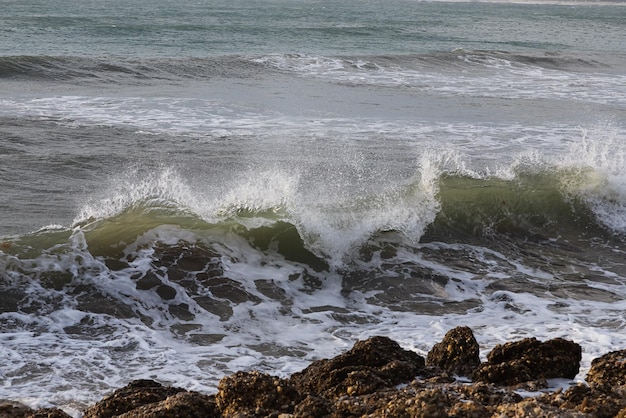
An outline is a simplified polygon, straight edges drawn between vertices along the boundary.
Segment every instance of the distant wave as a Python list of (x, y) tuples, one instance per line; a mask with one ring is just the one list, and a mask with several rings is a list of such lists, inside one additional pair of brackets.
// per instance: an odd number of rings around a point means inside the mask
[(622, 5), (626, 5), (626, 1), (622, 0), (427, 0), (429, 1), (459, 3), (493, 3), (516, 4), (551, 5), (561, 5), (570, 6), (574, 5), (581, 6), (600, 6), (604, 5), (609, 6)]
[(286, 54), (269, 55), (257, 58), (255, 61), (282, 72), (321, 79), (336, 83), (354, 86), (365, 85), (386, 88), (405, 88), (456, 96), (499, 97), (513, 99), (546, 98), (550, 99), (556, 97), (596, 103), (624, 103), (623, 87), (626, 82), (626, 77), (613, 69), (610, 63), (593, 58), (583, 58), (573, 55), (528, 55), (495, 50), (491, 51), (481, 50), (461, 50), (415, 55), (332, 57)]
[(452, 51), (445, 51), (414, 55), (410, 54), (370, 56), (343, 56), (331, 57), (297, 54), (276, 54), (253, 58), (254, 61), (283, 71), (314, 72), (336, 71), (340, 70), (360, 72), (367, 72), (438, 69), (459, 68), (479, 64), (487, 66), (516, 65), (534, 65), (538, 67), (549, 69), (602, 69), (610, 65), (596, 60), (568, 55), (557, 54), (551, 55), (526, 55), (497, 50), (476, 50), (472, 51), (459, 49)]
[(135, 59), (116, 57), (51, 56), (6, 56), (0, 58), (0, 78), (19, 78), (66, 81), (77, 80), (118, 83), (125, 84), (143, 84), (150, 80), (169, 81), (175, 81), (187, 78), (238, 77), (252, 77), (260, 67), (248, 59), (236, 56), (211, 57), (207, 58)]
[(492, 66), (504, 63), (511, 65), (530, 65), (550, 69), (605, 69), (608, 64), (586, 58), (563, 55), (544, 56), (515, 54), (504, 51), (467, 51), (460, 50), (417, 55), (350, 56), (332, 57), (292, 54), (277, 54), (261, 56), (222, 56), (199, 58), (149, 58), (137, 59), (117, 57), (51, 56), (0, 56), (0, 78), (17, 78), (51, 80), (79, 80), (121, 83), (144, 83), (150, 80), (173, 81), (189, 78), (203, 79), (217, 77), (240, 78), (252, 78), (267, 70), (322, 74), (334, 71), (345, 71), (365, 73), (414, 71), (432, 69), (456, 68), (478, 64)]

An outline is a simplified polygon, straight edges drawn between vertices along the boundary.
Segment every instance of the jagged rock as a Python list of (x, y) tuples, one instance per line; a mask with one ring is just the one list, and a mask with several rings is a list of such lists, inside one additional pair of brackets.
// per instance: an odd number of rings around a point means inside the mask
[(471, 401), (464, 401), (458, 402), (453, 405), (448, 412), (448, 417), (463, 418), (485, 418), (493, 416), (490, 409), (477, 402)]
[[(429, 353), (428, 364), (434, 367), (425, 368), (425, 360), (416, 353), (402, 349), (396, 342), (384, 337), (376, 337), (357, 342), (351, 350), (332, 359), (317, 361), (288, 380), (256, 372), (239, 372), (221, 380), (217, 395), (207, 395), (172, 387), (165, 387), (151, 380), (138, 380), (116, 391), (85, 411), (84, 418), (174, 418), (263, 417), (284, 418), (293, 417), (316, 418), (388, 417), (401, 418), (425, 417), (484, 418), (560, 417), (575, 418), (626, 418), (626, 385), (624, 381), (625, 350), (608, 354), (593, 361), (588, 376), (589, 386), (579, 383), (568, 388), (525, 399), (514, 392), (522, 381), (525, 390), (534, 391), (547, 385), (545, 379), (556, 377), (572, 378), (578, 373), (581, 351), (577, 344), (561, 339), (540, 342), (532, 338), (497, 346), (474, 374), (476, 380), (468, 384), (450, 377), (449, 373), (472, 369), (476, 364), (475, 342), (470, 328), (454, 328)], [(21, 404), (0, 401), (0, 418), (69, 418), (63, 411), (55, 409), (33, 410)]]
[(505, 385), (513, 385), (523, 382), (532, 380), (554, 378), (566, 378), (573, 379), (578, 372), (582, 355), (582, 351), (580, 345), (570, 341), (558, 338), (543, 342), (538, 341), (534, 338), (528, 338), (518, 341), (496, 346), (487, 356), (487, 363), (482, 364), (476, 371), (473, 376), (475, 380)]
[(576, 411), (562, 410), (554, 406), (540, 402), (538, 399), (530, 398), (517, 403), (507, 403), (498, 406), (494, 416), (512, 418), (525, 418), (529, 417), (536, 418), (552, 418), (556, 417), (563, 418), (593, 418), (596, 416)]
[(422, 390), (417, 393), (410, 391), (387, 390), (358, 397), (339, 398), (333, 405), (335, 410), (333, 417), (360, 417), (364, 416), (379, 417), (410, 418), (426, 418), (449, 417), (447, 410), (451, 403), (447, 393), (440, 388)]
[(426, 366), (435, 366), (449, 373), (465, 376), (471, 376), (474, 371), (480, 366), (479, 346), (470, 327), (456, 327), (446, 333), (441, 343), (436, 343), (426, 357)]
[(0, 401), (0, 418), (72, 418), (68, 414), (58, 408), (54, 408), (32, 409), (29, 407), (20, 403)]
[(473, 402), (488, 407), (495, 407), (498, 405), (508, 403), (517, 403), (523, 399), (520, 395), (512, 391), (496, 387), (491, 384), (487, 384), (483, 382), (476, 382), (470, 385), (461, 384), (454, 386), (452, 390), (460, 395), (460, 402)]
[(32, 412), (32, 409), (25, 405), (15, 402), (2, 401), (4, 402), (0, 402), (0, 417), (5, 418), (20, 418), (25, 417)]
[(217, 405), (223, 416), (267, 416), (280, 413), (291, 413), (300, 400), (300, 395), (291, 382), (280, 378), (257, 372), (237, 372), (236, 374), (224, 378), (220, 381), (216, 398)]
[(610, 418), (616, 416), (620, 410), (626, 407), (626, 393), (619, 393), (608, 394), (600, 391), (595, 388), (580, 383), (569, 388), (565, 391), (561, 393), (555, 393), (544, 395), (541, 399), (544, 403), (548, 403), (559, 407), (562, 411), (575, 411), (596, 418)]
[(301, 418), (320, 418), (328, 416), (330, 414), (331, 408), (330, 402), (325, 399), (309, 395), (308, 394), (294, 409), (294, 416)]
[(123, 414), (117, 416), (116, 418), (218, 418), (222, 416), (218, 411), (214, 396), (210, 396), (194, 392), (179, 392), (162, 401), (141, 406)]
[(483, 381), (497, 384), (511, 386), (523, 382), (533, 380), (534, 376), (526, 363), (522, 360), (514, 360), (510, 362), (497, 364), (484, 364), (478, 369), (474, 375), (475, 380)]
[(151, 380), (135, 380), (124, 387), (117, 390), (94, 405), (86, 410), (84, 414), (84, 418), (111, 418), (133, 410), (144, 405), (160, 402), (177, 393), (185, 391), (183, 389), (163, 386), (159, 383)]
[(429, 417), (484, 418), (491, 417), (497, 406), (503, 403), (516, 403), (522, 399), (520, 395), (482, 383), (476, 385), (468, 385), (455, 381), (451, 383), (439, 383), (431, 379), (425, 380), (416, 379), (408, 385), (401, 388), (386, 389), (362, 396), (346, 396), (339, 398), (333, 403), (331, 417), (391, 417), (398, 418)]
[(450, 416), (447, 411), (450, 404), (450, 400), (448, 394), (440, 388), (424, 390), (420, 392), (414, 397), (403, 402), (397, 402), (393, 403), (387, 402), (382, 409), (373, 415), (378, 416), (384, 416), (388, 410), (390, 416), (394, 417), (419, 418), (446, 418)]
[(620, 350), (611, 352), (593, 360), (589, 371), (586, 377), (587, 382), (593, 387), (603, 391), (611, 391), (614, 387), (626, 385), (626, 350)]
[(379, 389), (410, 381), (425, 367), (425, 360), (415, 352), (402, 349), (396, 342), (388, 338), (377, 336), (356, 343), (352, 349), (346, 353), (329, 360), (318, 360), (302, 371), (291, 376), (291, 380), (299, 391), (304, 394), (309, 393), (330, 399), (334, 399), (346, 395), (360, 395), (372, 392)]

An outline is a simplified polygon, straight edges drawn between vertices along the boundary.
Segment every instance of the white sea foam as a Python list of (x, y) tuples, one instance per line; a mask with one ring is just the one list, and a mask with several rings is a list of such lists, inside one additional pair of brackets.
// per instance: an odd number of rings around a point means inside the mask
[[(595, 9), (559, 8), (507, 8), (523, 32), (511, 33), (512, 24), (484, 15), (489, 26), (476, 23), (475, 5), (421, 9), (444, 19), (429, 27), (406, 19), (415, 11), (413, 2), (402, 2), (401, 8), (366, 14), (366, 27), (388, 21), (387, 34), (370, 38), (370, 31), (343, 30), (323, 41), (309, 30), (271, 30), (294, 38), (228, 37), (229, 42), (188, 42), (208, 35), (191, 30), (169, 47), (138, 35), (131, 43), (101, 42), (101, 37), (78, 38), (57, 51), (58, 38), (24, 37), (21, 29), (7, 45), (18, 45), (27, 58), (7, 59), (8, 77), (2, 77), (0, 167), (7, 216), (19, 217), (26, 230), (49, 225), (30, 234), (3, 239), (0, 255), (0, 284), (3, 295), (0, 323), (0, 399), (21, 400), (32, 406), (59, 405), (77, 417), (83, 407), (133, 379), (148, 378), (212, 394), (222, 376), (241, 370), (255, 369), (284, 376), (304, 368), (314, 359), (331, 357), (349, 349), (356, 340), (383, 334), (424, 355), (452, 328), (464, 324), (473, 328), (483, 357), (497, 344), (526, 337), (572, 339), (583, 347), (582, 368), (575, 380), (582, 380), (594, 357), (626, 347), (624, 250), (619, 236), (560, 247), (561, 237), (520, 242), (505, 234), (464, 242), (419, 242), (439, 212), (441, 176), (469, 177), (488, 188), (493, 177), (515, 185), (526, 174), (549, 172), (557, 179), (564, 195), (587, 206), (606, 230), (624, 234), (626, 189), (623, 113), (625, 102), (621, 22)], [(216, 281), (230, 281), (251, 298), (236, 303), (215, 297), (233, 310), (222, 316), (204, 309), (164, 263), (198, 244), (224, 270)], [(271, 244), (267, 250), (241, 230), (271, 229), (279, 220), (294, 224), (306, 247), (332, 266), (320, 272), (301, 261), (291, 261)], [(312, 14), (314, 33), (353, 25), (350, 19), (362, 19), (343, 3), (339, 16)], [(30, 54), (63, 54), (52, 73), (28, 64)], [(96, 55), (95, 64), (132, 62), (119, 68), (90, 69), (68, 57), (78, 54)], [(138, 278), (148, 275), (176, 293), (166, 301), (155, 289), (137, 288)], [(237, 54), (237, 59), (203, 58), (179, 71), (191, 54), (207, 57), (206, 45), (216, 45), (210, 54)], [(590, 51), (573, 68), (552, 51)], [(50, 193), (32, 194), (35, 187), (62, 191), (64, 205), (48, 207)], [(136, 51), (149, 55), (146, 80), (121, 71), (144, 66)], [(163, 16), (167, 29), (195, 27), (184, 14), (174, 22)], [(236, 15), (264, 31), (269, 25), (255, 15)], [(68, 224), (60, 228), (50, 215), (68, 210)], [(203, 296), (215, 296), (210, 284), (192, 290)], [(614, 125), (592, 127), (599, 118), (613, 118)], [(457, 47), (461, 48), (442, 57), (428, 52)], [(302, 17), (302, 8), (275, 10)], [(162, 257), (156, 245), (177, 247)], [(479, 52), (494, 45), (513, 52)], [(105, 78), (87, 80), (86, 68)], [(306, 51), (302, 54), (271, 53), (284, 50)], [(244, 57), (269, 51), (247, 63)], [(43, 67), (51, 61), (35, 59), (35, 65)], [(189, 314), (176, 316), (175, 307)], [(177, 55), (182, 59), (153, 58)]]
[(621, 234), (626, 233), (626, 183), (626, 150), (624, 142), (623, 132), (609, 125), (590, 129), (583, 129), (581, 133), (581, 141), (572, 144), (568, 153), (561, 163), (566, 167), (578, 168), (583, 170), (580, 176), (566, 179), (564, 186), (567, 192), (585, 201), (599, 221), (616, 233)]
[[(626, 337), (612, 325), (623, 321), (624, 303), (569, 299), (559, 299), (566, 304), (556, 311), (552, 306), (556, 300), (529, 293), (517, 293), (506, 291), (488, 292), (487, 287), (491, 281), (512, 276), (512, 272), (548, 280), (550, 274), (485, 248), (443, 243), (423, 244), (420, 248), (437, 252), (471, 252), (471, 257), (493, 272), (479, 275), (425, 256), (419, 251), (400, 250), (396, 261), (424, 267), (450, 278), (440, 298), (444, 301), (482, 300), (481, 307), (462, 314), (431, 315), (399, 311), (368, 301), (369, 294), (342, 292), (342, 277), (336, 273), (326, 274), (319, 289), (307, 292), (301, 279), (294, 281), (289, 277), (302, 268), (296, 263), (289, 263), (277, 255), (263, 254), (235, 236), (225, 237), (221, 245), (226, 274), (259, 299), (257, 303), (241, 303), (234, 307), (232, 317), (226, 321), (195, 306), (176, 282), (165, 281), (179, 292), (173, 303), (187, 302), (196, 316), (191, 322), (199, 326), (195, 332), (224, 336), (212, 343), (199, 346), (187, 343), (170, 329), (179, 321), (164, 312), (162, 299), (152, 292), (137, 290), (129, 276), (151, 268), (152, 253), (146, 245), (157, 240), (175, 244), (181, 239), (191, 242), (205, 238), (171, 226), (162, 226), (141, 237), (128, 251), (135, 251), (131, 269), (110, 274), (101, 261), (90, 256), (81, 232), (77, 231), (71, 241), (72, 251), (63, 255), (42, 255), (31, 264), (32, 271), (56, 269), (55, 265), (79, 264), (81, 273), (74, 280), (97, 286), (103, 293), (126, 303), (154, 321), (150, 327), (135, 319), (127, 319), (77, 310), (69, 294), (63, 305), (46, 315), (0, 313), (4, 325), (12, 324), (12, 330), (1, 334), (0, 353), (5, 360), (0, 367), (5, 383), (0, 389), (0, 398), (17, 392), (30, 394), (29, 404), (40, 406), (43, 399), (71, 410), (70, 399), (85, 403), (94, 402), (107, 392), (135, 378), (153, 378), (190, 389), (213, 392), (222, 375), (237, 371), (255, 369), (285, 375), (298, 371), (315, 358), (331, 357), (346, 350), (357, 340), (381, 333), (424, 355), (450, 328), (466, 324), (475, 331), (483, 356), (498, 343), (529, 337), (545, 340), (556, 337), (572, 339), (583, 346), (582, 369), (576, 380), (582, 380), (593, 358), (626, 344)], [(283, 290), (289, 302), (287, 313), (280, 303), (259, 292), (254, 280), (268, 280)], [(33, 281), (29, 283), (33, 297), (43, 300), (52, 300), (63, 292), (43, 288)], [(603, 287), (626, 300), (623, 285), (604, 283)], [(358, 321), (339, 320), (331, 307), (350, 312)]]
[[(626, 83), (626, 77), (618, 74), (608, 74), (597, 72), (579, 72), (541, 67), (537, 65), (515, 62), (510, 58), (504, 58), (494, 54), (458, 52), (459, 63), (465, 63), (466, 67), (459, 65), (445, 69), (439, 68), (433, 69), (424, 64), (422, 68), (403, 68), (397, 65), (380, 65), (374, 62), (365, 62), (360, 60), (301, 55), (274, 55), (257, 58), (256, 61), (280, 70), (294, 72), (303, 76), (314, 77), (357, 85), (363, 85), (410, 88), (456, 96), (497, 97), (511, 99), (555, 99), (585, 101), (595, 103), (625, 104), (623, 87)], [(419, 67), (419, 59), (414, 64)]]

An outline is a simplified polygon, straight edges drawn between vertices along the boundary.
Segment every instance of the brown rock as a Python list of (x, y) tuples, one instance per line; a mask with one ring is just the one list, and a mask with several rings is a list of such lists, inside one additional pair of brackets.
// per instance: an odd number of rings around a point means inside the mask
[(320, 418), (325, 417), (329, 415), (331, 410), (331, 406), (329, 402), (325, 399), (308, 395), (294, 408), (294, 416), (301, 418)]
[(510, 403), (516, 403), (524, 399), (517, 393), (499, 388), (491, 384), (487, 384), (483, 382), (476, 382), (470, 385), (456, 385), (453, 389), (453, 391), (459, 394), (462, 402), (471, 402), (488, 407), (494, 407), (501, 404)]
[(527, 364), (522, 360), (514, 360), (509, 362), (497, 364), (484, 364), (474, 373), (474, 379), (478, 381), (482, 381), (501, 385), (510, 386), (518, 384), (518, 383), (533, 380), (534, 376)]
[(61, 410), (57, 408), (44, 408), (38, 409), (33, 410), (30, 414), (25, 417), (29, 418), (72, 418), (68, 414)]
[(404, 350), (394, 341), (385, 337), (372, 337), (367, 340), (357, 342), (351, 350), (330, 360), (318, 360), (302, 371), (291, 376), (291, 380), (299, 391), (304, 394), (309, 393), (330, 399), (334, 399), (347, 395), (355, 396), (373, 392), (382, 388), (411, 381), (424, 368), (425, 360), (415, 352)]
[(626, 350), (620, 350), (611, 352), (593, 360), (589, 371), (586, 377), (587, 382), (593, 387), (603, 391), (612, 391), (614, 387), (626, 385)]
[(543, 396), (542, 400), (546, 403), (557, 406), (562, 410), (573, 411), (581, 413), (596, 418), (610, 418), (616, 416), (620, 410), (626, 407), (626, 393), (615, 393), (609, 394), (580, 383), (569, 388), (562, 393), (555, 393)]
[(538, 341), (534, 338), (528, 338), (518, 341), (496, 346), (489, 354), (487, 363), (481, 365), (474, 374), (475, 380), (505, 385), (512, 385), (531, 380), (555, 378), (566, 378), (573, 379), (578, 372), (582, 353), (581, 347), (576, 343), (559, 338), (543, 342)]
[(224, 416), (268, 416), (274, 414), (293, 412), (294, 408), (300, 401), (300, 395), (289, 381), (257, 372), (237, 372), (236, 374), (224, 378), (220, 381), (216, 398), (218, 408)]
[(218, 418), (222, 416), (218, 411), (214, 396), (209, 396), (194, 392), (179, 392), (162, 401), (141, 406), (123, 414), (117, 416), (117, 418)]
[(485, 406), (479, 403), (472, 401), (463, 401), (455, 403), (450, 409), (448, 417), (461, 418), (476, 418), (491, 417), (492, 415), (491, 410)]
[[(436, 388), (419, 392), (404, 409), (408, 417), (421, 418), (426, 418), (449, 417), (447, 410), (450, 403), (448, 395), (440, 388)], [(393, 413), (389, 416), (399, 415), (402, 411), (402, 409), (391, 412)]]
[(471, 376), (474, 371), (480, 366), (479, 350), (479, 346), (473, 334), (472, 330), (468, 327), (456, 327), (446, 333), (441, 343), (435, 344), (427, 356), (426, 365), (431, 366), (435, 366), (449, 373), (465, 376)]
[(405, 409), (412, 404), (412, 399), (416, 393), (411, 393), (401, 390), (383, 389), (382, 391), (360, 396), (347, 396), (339, 398), (332, 403), (332, 412), (330, 416), (335, 418), (372, 416), (371, 417), (385, 416), (397, 418), (408, 418), (408, 413)]
[(497, 412), (493, 416), (512, 418), (526, 418), (530, 417), (535, 418), (552, 418), (556, 417), (565, 418), (591, 418), (595, 416), (575, 411), (571, 411), (563, 410), (553, 406), (541, 402), (537, 399), (533, 398), (529, 398), (517, 403), (506, 403), (497, 407)]
[[(581, 351), (577, 344), (561, 339), (540, 342), (532, 338), (497, 346), (488, 356), (488, 361), (475, 371), (475, 382), (467, 384), (450, 377), (448, 373), (458, 373), (475, 368), (478, 356), (477, 345), (470, 329), (463, 327), (448, 332), (441, 343), (435, 345), (427, 357), (430, 368), (426, 369), (424, 359), (416, 353), (402, 349), (397, 343), (383, 336), (357, 342), (351, 350), (330, 360), (319, 360), (287, 380), (256, 372), (240, 372), (221, 380), (217, 395), (210, 396), (177, 388), (165, 387), (151, 380), (135, 381), (116, 391), (85, 411), (84, 418), (180, 418), (257, 417), (351, 418), (361, 417), (427, 418), (445, 417), (462, 418), (513, 417), (626, 418), (626, 385), (624, 381), (625, 350), (611, 353), (594, 360), (587, 376), (590, 385), (577, 384), (567, 389), (524, 399), (512, 390), (522, 387), (531, 391), (546, 387), (545, 379), (556, 377), (572, 378), (578, 373)], [(33, 410), (19, 403), (0, 402), (0, 418), (69, 418), (64, 412), (56, 409)], [(497, 386), (496, 384), (518, 385), (514, 388)]]
[(32, 409), (27, 406), (17, 402), (1, 401), (0, 404), (0, 418), (71, 418), (71, 416), (57, 408), (52, 408)]
[(3, 401), (0, 405), (0, 417), (5, 418), (18, 418), (27, 417), (33, 410), (29, 407), (25, 405), (15, 402), (5, 402)]
[(185, 391), (183, 389), (163, 386), (159, 383), (151, 380), (137, 380), (130, 383), (126, 386), (114, 392), (86, 410), (84, 414), (84, 418), (111, 418), (133, 410), (144, 405), (160, 402), (177, 393)]

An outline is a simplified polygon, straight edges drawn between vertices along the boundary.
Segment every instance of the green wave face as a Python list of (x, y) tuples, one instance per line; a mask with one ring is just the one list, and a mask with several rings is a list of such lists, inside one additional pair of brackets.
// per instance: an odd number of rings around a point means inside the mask
[(587, 185), (592, 180), (590, 171), (571, 171), (522, 174), (511, 180), (494, 178), (480, 179), (458, 176), (445, 176), (440, 179), (440, 192), (438, 197), (442, 207), (435, 221), (427, 230), (427, 239), (432, 241), (436, 237), (454, 237), (460, 240), (471, 237), (493, 239), (496, 235), (503, 234), (525, 238), (556, 238), (560, 236), (573, 237), (586, 234), (600, 234), (603, 230), (597, 223), (589, 209), (580, 198), (565, 187), (565, 180)]
[[(557, 241), (571, 245), (582, 242), (588, 247), (593, 239), (621, 240), (622, 234), (619, 228), (620, 198), (607, 176), (594, 169), (570, 165), (563, 168), (547, 164), (516, 168), (509, 176), (482, 176), (474, 173), (464, 174), (454, 170), (442, 171), (432, 170), (432, 177), (425, 176), (403, 185), (386, 184), (366, 192), (329, 193), (318, 200), (319, 190), (312, 196), (299, 185), (286, 197), (279, 188), (269, 200), (262, 192), (251, 193), (254, 183), (239, 194), (234, 190), (225, 201), (199, 199), (176, 181), (172, 187), (170, 176), (159, 180), (158, 187), (148, 184), (132, 195), (119, 192), (121, 197), (103, 205), (106, 209), (84, 217), (71, 227), (45, 230), (6, 240), (2, 247), (4, 253), (30, 257), (39, 253), (62, 250), (72, 235), (79, 231), (84, 234), (85, 244), (93, 256), (119, 260), (133, 247), (149, 244), (150, 240), (171, 244), (180, 240), (207, 245), (244, 245), (262, 253), (277, 255), (289, 261), (301, 263), (319, 271), (357, 259), (374, 248), (407, 247), (419, 252), (419, 244), (437, 241), (493, 247), (501, 240), (521, 248), (526, 241)], [(180, 188), (185, 193), (173, 193)]]

